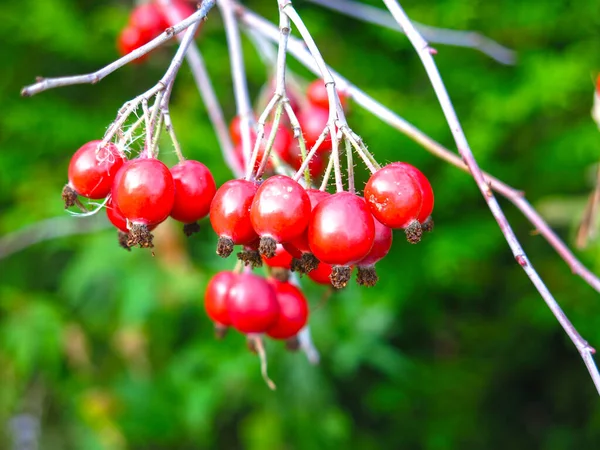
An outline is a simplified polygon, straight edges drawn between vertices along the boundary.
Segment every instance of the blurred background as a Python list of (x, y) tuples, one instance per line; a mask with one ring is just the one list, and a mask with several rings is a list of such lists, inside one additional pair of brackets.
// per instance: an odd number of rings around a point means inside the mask
[[(271, 393), (261, 378), (258, 361), (238, 333), (217, 342), (201, 302), (210, 276), (235, 264), (214, 255), (216, 240), (206, 220), (200, 233), (187, 240), (176, 223), (167, 222), (157, 229), (155, 256), (146, 250), (123, 251), (103, 216), (91, 221), (67, 216), (60, 197), (71, 154), (85, 142), (100, 138), (123, 102), (153, 85), (162, 75), (177, 47), (170, 45), (152, 55), (146, 63), (125, 67), (94, 86), (67, 87), (23, 100), (18, 91), (38, 75), (53, 76), (91, 72), (117, 58), (116, 37), (126, 23), (134, 2), (78, 0), (4, 0), (0, 5), (0, 38), (4, 63), (0, 87), (0, 448), (11, 448), (11, 435), (25, 442), (31, 431), (42, 449), (313, 449), (317, 448), (406, 449), (591, 449), (600, 447), (600, 409), (597, 394), (578, 353), (514, 259), (472, 178), (434, 157), (353, 103), (349, 123), (365, 140), (380, 162), (400, 160), (416, 164), (430, 179), (436, 195), (435, 232), (413, 247), (398, 234), (390, 255), (379, 264), (380, 283), (372, 289), (359, 289), (354, 282), (322, 303), (329, 290), (301, 280), (313, 308), (311, 330), (322, 359), (319, 366), (310, 365), (303, 353), (288, 353), (279, 342), (267, 342), (270, 374), (279, 389)], [(600, 153), (600, 133), (590, 117), (595, 76), (600, 69), (600, 9), (583, 2), (552, 2), (428, 0), (403, 2), (410, 18), (432, 26), (478, 31), (519, 52), (516, 66), (501, 65), (475, 50), (438, 45), (436, 60), (480, 166), (522, 191), (572, 248)], [(357, 85), (449, 148), (456, 148), (417, 55), (402, 35), (298, 1), (297, 5), (329, 64)], [(593, 346), (600, 347), (600, 302), (596, 292), (575, 275), (509, 202), (499, 199), (535, 267), (579, 331)], [(186, 156), (208, 164), (219, 184), (231, 179), (189, 70), (184, 64), (176, 83), (170, 111)], [(215, 9), (197, 39), (228, 120), (236, 114), (222, 21)], [(249, 41), (243, 38), (250, 89), (255, 99), (269, 73)], [(600, 273), (599, 242), (575, 253), (593, 272)], [(277, 21), (276, 2), (244, 2), (271, 20)], [(169, 165), (176, 159), (167, 140), (162, 154)], [(289, 65), (300, 77), (313, 78), (293, 61)]]

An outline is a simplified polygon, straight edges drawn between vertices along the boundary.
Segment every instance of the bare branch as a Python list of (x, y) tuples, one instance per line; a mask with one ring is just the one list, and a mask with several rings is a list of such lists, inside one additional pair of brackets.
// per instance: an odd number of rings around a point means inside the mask
[(428, 44), (414, 27), (410, 20), (400, 5), (396, 0), (383, 0), (397, 22), (404, 30), (406, 35), (417, 52), (424, 66), (441, 106), (457, 146), (458, 150), (470, 171), (499, 226), (517, 261), (521, 266), (580, 353), (586, 365), (598, 392), (600, 395), (600, 375), (591, 355), (595, 352), (581, 336), (566, 316), (536, 271), (531, 264), (497, 201), (474, 157), (433, 58), (429, 50)]
[(215, 0), (204, 0), (201, 7), (193, 14), (186, 19), (171, 27), (154, 39), (141, 47), (95, 72), (87, 74), (55, 78), (44, 78), (40, 79), (34, 84), (24, 87), (21, 92), (21, 96), (31, 96), (49, 89), (80, 84), (94, 84), (121, 67), (153, 50), (193, 24), (198, 23), (205, 18), (208, 13), (215, 3)]
[(254, 121), (254, 117), (247, 86), (243, 56), (237, 20), (233, 9), (233, 5), (230, 0), (218, 0), (218, 6), (222, 15), (225, 27), (231, 64), (231, 68), (237, 112), (240, 119), (244, 166), (248, 168), (251, 155), (251, 137), (250, 128)]
[[(468, 31), (454, 30), (434, 27), (413, 22), (416, 28), (426, 40), (432, 43), (476, 49), (502, 64), (509, 65), (516, 64), (516, 53), (493, 40), (475, 31)], [(403, 33), (402, 29), (388, 11), (352, 0), (308, 0), (308, 1), (365, 22), (371, 23)]]

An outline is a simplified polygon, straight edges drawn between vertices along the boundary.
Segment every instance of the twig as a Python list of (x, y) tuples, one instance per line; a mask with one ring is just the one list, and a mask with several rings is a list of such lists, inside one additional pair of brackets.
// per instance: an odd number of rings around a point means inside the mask
[(230, 0), (218, 0), (218, 6), (222, 15), (225, 27), (229, 53), (231, 62), (231, 68), (237, 112), (240, 119), (244, 166), (248, 169), (251, 156), (250, 152), (251, 144), (251, 135), (250, 131), (251, 125), (254, 121), (254, 118), (246, 81), (245, 69), (237, 20), (233, 10), (233, 6)]
[[(353, 98), (354, 102), (386, 123), (401, 132), (420, 145), (426, 150), (439, 158), (468, 173), (469, 169), (458, 155), (443, 146), (385, 106), (371, 97), (330, 68), (332, 74), (343, 91)], [(547, 241), (567, 264), (573, 273), (579, 276), (596, 291), (600, 293), (600, 279), (582, 264), (527, 200), (522, 192), (506, 184), (489, 174), (483, 173), (487, 184), (494, 190), (505, 197), (519, 209), (535, 228)], [(247, 26), (274, 42), (278, 40), (278, 30), (276, 26), (260, 16), (245, 8), (239, 6), (237, 10), (241, 21)], [(300, 40), (290, 37), (288, 44), (288, 49), (293, 56), (312, 72), (319, 75), (320, 71), (313, 59)]]
[[(469, 48), (477, 50), (502, 64), (509, 65), (516, 64), (516, 53), (493, 40), (477, 32), (446, 29), (434, 27), (413, 22), (416, 28), (426, 40), (432, 43)], [(402, 29), (388, 11), (352, 0), (308, 0), (308, 1), (365, 22), (371, 23), (403, 33)]]
[(383, 0), (397, 22), (404, 30), (406, 35), (417, 52), (423, 64), (437, 96), (455, 141), (459, 152), (463, 158), (498, 224), (517, 261), (522, 267), (544, 300), (580, 353), (592, 378), (597, 390), (600, 396), (600, 374), (591, 356), (595, 351), (581, 336), (566, 316), (538, 274), (532, 266), (497, 201), (474, 157), (432, 56), (427, 43), (414, 27), (397, 0)]
[(94, 84), (121, 67), (151, 51), (164, 43), (191, 25), (197, 23), (204, 18), (215, 4), (215, 0), (204, 0), (201, 7), (193, 14), (186, 19), (169, 28), (159, 36), (139, 48), (95, 72), (81, 75), (53, 78), (38, 78), (36, 83), (23, 88), (21, 92), (21, 96), (31, 96), (49, 89), (66, 86), (81, 84)]

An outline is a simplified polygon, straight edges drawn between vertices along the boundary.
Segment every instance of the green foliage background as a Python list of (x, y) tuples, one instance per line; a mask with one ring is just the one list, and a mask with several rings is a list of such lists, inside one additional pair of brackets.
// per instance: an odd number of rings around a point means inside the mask
[[(306, 449), (325, 448), (480, 449), (591, 449), (600, 447), (600, 411), (597, 394), (578, 354), (515, 261), (471, 178), (420, 149), (417, 145), (354, 105), (350, 122), (381, 161), (404, 160), (419, 166), (430, 178), (436, 193), (436, 231), (417, 246), (407, 245), (399, 234), (390, 255), (379, 266), (380, 284), (368, 290), (352, 286), (313, 311), (310, 325), (323, 362), (313, 368), (302, 354), (287, 353), (278, 343), (268, 342), (270, 372), (279, 389), (271, 393), (261, 381), (257, 358), (247, 351), (242, 337), (233, 333), (218, 343), (202, 307), (203, 290), (210, 275), (233, 264), (214, 256), (215, 239), (206, 221), (199, 236), (184, 240), (174, 222), (160, 227), (156, 257), (141, 249), (128, 253), (118, 247), (112, 229), (49, 240), (0, 259), (0, 423), (7, 424), (15, 414), (41, 409), (43, 449)], [(404, 3), (411, 18), (432, 26), (478, 30), (519, 52), (517, 66), (502, 66), (476, 51), (439, 45), (436, 59), (480, 166), (523, 191), (571, 246), (600, 150), (598, 129), (590, 119), (593, 80), (600, 67), (600, 9), (587, 2), (551, 2), (431, 0)], [(60, 197), (70, 155), (84, 142), (101, 137), (122, 103), (155, 83), (166, 68), (175, 46), (154, 54), (149, 63), (123, 68), (97, 85), (63, 88), (22, 100), (18, 90), (36, 77), (90, 72), (116, 58), (115, 37), (126, 22), (132, 2), (77, 0), (7, 0), (0, 3), (0, 36), (4, 64), (0, 78), (0, 233), (4, 242), (17, 230), (53, 217), (63, 217), (63, 223), (48, 222), (47, 231), (83, 225), (63, 212)], [(334, 68), (449, 148), (454, 148), (448, 128), (418, 59), (404, 36), (297, 2), (326, 59)], [(600, 346), (600, 303), (597, 294), (578, 278), (507, 201), (500, 200), (535, 267), (579, 330), (593, 345)], [(230, 178), (189, 71), (184, 66), (175, 86), (172, 115), (186, 155), (209, 164), (219, 184)], [(213, 10), (198, 41), (229, 119), (235, 114), (229, 64), (220, 16)], [(254, 95), (264, 83), (266, 70), (248, 41), (244, 41), (249, 82)], [(576, 253), (587, 266), (600, 273), (599, 246)], [(271, 20), (276, 20), (275, 2), (248, 1)], [(314, 308), (326, 292), (304, 282)], [(8, 425), (0, 427), (0, 447), (9, 448)], [(175, 158), (165, 141), (163, 154), (170, 163)], [(291, 68), (307, 76), (294, 62)]]

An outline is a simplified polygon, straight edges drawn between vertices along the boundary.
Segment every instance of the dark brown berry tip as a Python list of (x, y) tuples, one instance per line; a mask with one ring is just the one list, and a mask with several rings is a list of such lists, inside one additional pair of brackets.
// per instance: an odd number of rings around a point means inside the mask
[(421, 225), (423, 231), (426, 232), (432, 232), (434, 227), (434, 222), (432, 218), (432, 216), (429, 216)]
[(62, 191), (62, 198), (64, 202), (65, 205), (65, 209), (74, 206), (76, 201), (78, 197), (78, 195), (69, 185), (65, 185)]
[(271, 271), (271, 276), (275, 279), (281, 282), (285, 282), (289, 281), (290, 276), (290, 272), (286, 269), (282, 268), (272, 268)]
[(412, 244), (416, 244), (420, 242), (422, 237), (423, 231), (421, 224), (417, 220), (413, 220), (405, 229), (406, 238), (408, 242)]
[(332, 286), (336, 289), (341, 289), (345, 287), (348, 283), (351, 277), (352, 268), (348, 266), (332, 266), (332, 272), (330, 278)]
[(184, 234), (188, 237), (200, 231), (200, 226), (197, 222), (193, 222), (193, 223), (184, 224), (183, 229)]
[(127, 244), (129, 247), (138, 246), (141, 248), (153, 248), (153, 235), (145, 224), (132, 224), (129, 235), (128, 234), (129, 238)]
[(218, 323), (215, 323), (214, 328), (214, 335), (217, 340), (222, 340), (227, 334), (229, 327), (223, 325)]
[(318, 267), (319, 263), (319, 260), (311, 253), (304, 253), (303, 255), (302, 253), (301, 261), (303, 265), (305, 274), (310, 272), (310, 271), (314, 270)]
[(273, 258), (276, 254), (277, 242), (271, 237), (264, 236), (261, 237), (259, 246), (258, 250), (260, 254), (266, 258)]
[(244, 263), (245, 266), (249, 266), (253, 268), (262, 267), (263, 263), (262, 259), (258, 251), (249, 249), (245, 249), (242, 251), (237, 253), (237, 258)]
[(118, 242), (121, 247), (128, 251), (131, 251), (131, 248), (129, 244), (130, 237), (129, 234), (119, 230), (118, 233)]
[(285, 348), (289, 351), (290, 351), (294, 352), (299, 350), (300, 348), (300, 344), (299, 340), (297, 336), (294, 336), (285, 340)]
[(223, 258), (229, 257), (233, 251), (234, 247), (234, 243), (233, 243), (232, 239), (225, 237), (219, 237), (217, 245), (216, 254)]
[(301, 259), (296, 258), (292, 258), (291, 267), (291, 271), (296, 272), (300, 274), (305, 274), (304, 265)]
[(378, 280), (378, 276), (376, 270), (374, 266), (359, 266), (358, 269), (357, 276), (356, 280), (358, 284), (362, 286), (371, 287), (375, 286)]

